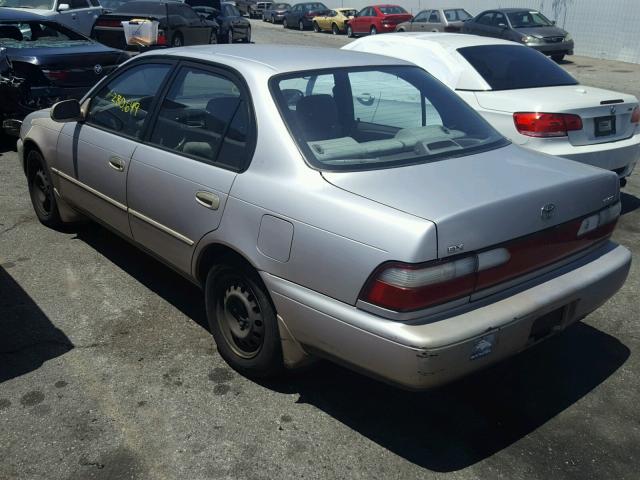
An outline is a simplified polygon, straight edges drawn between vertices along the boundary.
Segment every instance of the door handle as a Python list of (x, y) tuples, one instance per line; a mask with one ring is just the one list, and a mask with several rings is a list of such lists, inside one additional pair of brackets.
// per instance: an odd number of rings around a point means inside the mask
[(217, 210), (220, 204), (220, 200), (219, 196), (211, 192), (205, 191), (198, 191), (195, 195), (196, 201), (201, 205), (209, 209), (213, 210)]
[(110, 167), (117, 171), (122, 172), (124, 171), (124, 167), (125, 167), (124, 161), (120, 158), (116, 156), (111, 156), (108, 163)]

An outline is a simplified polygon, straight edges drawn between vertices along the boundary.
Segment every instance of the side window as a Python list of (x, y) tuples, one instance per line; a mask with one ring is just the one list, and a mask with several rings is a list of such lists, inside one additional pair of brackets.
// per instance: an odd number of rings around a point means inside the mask
[(107, 84), (91, 99), (87, 119), (88, 124), (103, 128), (125, 136), (141, 138), (147, 114), (160, 87), (172, 66), (164, 64), (144, 64), (139, 66), (130, 68)]
[(362, 17), (367, 16), (368, 8), (363, 8), (358, 14), (359, 17)]
[(429, 23), (440, 23), (440, 16), (438, 12), (438, 11), (435, 10), (431, 12), (429, 19)]
[(100, 0), (90, 0), (90, 2), (91, 6), (98, 7), (102, 6), (101, 5), (99, 1)]
[(484, 25), (488, 25), (488, 26), (492, 25), (493, 16), (493, 12), (490, 12), (483, 15), (478, 19), (477, 23)]
[[(386, 72), (375, 71), (353, 72), (349, 74), (353, 98), (354, 114), (357, 121), (371, 123), (403, 129), (404, 128), (423, 127), (423, 113), (421, 105), (421, 92), (414, 86), (395, 75)], [(425, 107), (426, 125), (443, 125), (442, 119), (433, 105), (424, 99)]]
[(152, 143), (177, 152), (186, 154), (207, 162), (220, 164), (235, 170), (241, 170), (247, 161), (248, 151), (246, 147), (250, 127), (248, 104), (235, 83), (225, 77), (206, 71), (191, 67), (184, 67), (178, 74), (167, 96), (164, 100), (150, 139)]
[(199, 18), (197, 14), (192, 10), (192, 8), (185, 4), (181, 4), (180, 7), (180, 12), (181, 14), (185, 19), (193, 21), (194, 20), (199, 20)]
[(431, 13), (428, 11), (425, 11), (421, 12), (415, 17), (413, 21), (417, 23), (424, 23), (427, 21), (429, 13)]
[(496, 12), (493, 21), (494, 26), (498, 27), (502, 24), (507, 26), (507, 21), (505, 16), (502, 13)]
[(89, 8), (88, 0), (70, 0), (68, 1), (70, 9), (71, 10)]

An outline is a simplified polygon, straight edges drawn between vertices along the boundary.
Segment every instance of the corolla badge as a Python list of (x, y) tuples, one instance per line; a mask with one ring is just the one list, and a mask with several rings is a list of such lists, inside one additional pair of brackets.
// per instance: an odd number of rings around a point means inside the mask
[(540, 215), (543, 220), (547, 220), (552, 218), (554, 214), (556, 208), (555, 204), (551, 203), (545, 205), (541, 208), (541, 212)]
[(100, 64), (96, 64), (93, 68), (94, 72), (96, 75), (100, 75), (102, 73), (103, 69), (103, 68)]

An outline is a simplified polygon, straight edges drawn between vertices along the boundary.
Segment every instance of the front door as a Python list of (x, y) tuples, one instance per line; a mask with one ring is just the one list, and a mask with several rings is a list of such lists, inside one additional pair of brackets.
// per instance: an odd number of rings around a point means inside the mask
[(171, 63), (154, 62), (139, 64), (124, 71), (97, 91), (90, 99), (84, 122), (70, 122), (64, 125), (57, 146), (58, 155), (54, 171), (60, 178), (61, 195), (68, 201), (126, 236), (130, 236), (127, 208), (126, 182), (131, 158), (142, 137), (146, 123), (146, 117), (163, 82), (172, 67)]
[(426, 10), (419, 13), (416, 16), (411, 22), (409, 28), (410, 31), (423, 31), (426, 29), (427, 21), (429, 17), (431, 11)]
[(241, 82), (227, 72), (195, 64), (183, 64), (168, 89), (145, 143), (135, 150), (131, 163), (127, 186), (130, 223), (134, 240), (185, 273), (190, 273), (192, 256), (198, 241), (207, 233), (216, 229), (220, 223), (230, 189), (237, 174), (245, 169), (250, 159), (254, 122), (250, 120), (248, 97)]

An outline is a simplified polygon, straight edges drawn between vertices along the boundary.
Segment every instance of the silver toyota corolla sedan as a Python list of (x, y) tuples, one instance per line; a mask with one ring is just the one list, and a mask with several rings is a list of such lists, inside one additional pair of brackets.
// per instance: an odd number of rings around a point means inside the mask
[(620, 212), (618, 179), (614, 173), (513, 146), (458, 97), (419, 67), (395, 59), (356, 52), (281, 46), (193, 46), (136, 56), (98, 84), (81, 102), (70, 100), (25, 118), (18, 146), (35, 211), (42, 223), (53, 228), (85, 216), (97, 220), (203, 287), (210, 326), (221, 356), (235, 369), (252, 376), (271, 376), (320, 355), (408, 389), (422, 389), (441, 384), (508, 357), (556, 333), (595, 310), (621, 287), (629, 271), (630, 251), (609, 240)]

